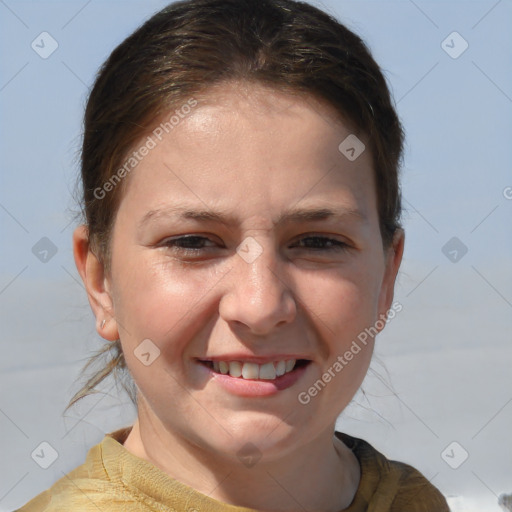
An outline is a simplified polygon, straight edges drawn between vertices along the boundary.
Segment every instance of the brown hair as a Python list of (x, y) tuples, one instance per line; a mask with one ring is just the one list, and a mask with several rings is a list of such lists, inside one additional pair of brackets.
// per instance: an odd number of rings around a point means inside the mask
[[(89, 233), (91, 248), (104, 263), (107, 271), (110, 267), (109, 241), (116, 214), (127, 179), (106, 191), (105, 184), (120, 170), (130, 151), (154, 126), (156, 120), (213, 86), (228, 81), (256, 82), (283, 91), (313, 97), (329, 105), (354, 128), (367, 136), (373, 158), (381, 233), (384, 247), (389, 246), (395, 232), (400, 226), (401, 202), (398, 175), (403, 143), (403, 132), (391, 100), (385, 78), (362, 40), (332, 17), (308, 3), (291, 0), (186, 0), (173, 3), (151, 17), (113, 51), (98, 73), (85, 110), (81, 174), (83, 194), (82, 210)], [(67, 408), (83, 397), (95, 391), (94, 387), (111, 373), (126, 368), (119, 340), (101, 349), (88, 363), (82, 373), (105, 352), (114, 353), (108, 363), (92, 376), (86, 384), (73, 398)], [(133, 388), (124, 386), (135, 404)]]

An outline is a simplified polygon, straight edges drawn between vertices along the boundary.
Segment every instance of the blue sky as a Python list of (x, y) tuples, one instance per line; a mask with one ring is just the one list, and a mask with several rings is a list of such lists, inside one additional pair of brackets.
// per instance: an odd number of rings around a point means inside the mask
[[(405, 449), (412, 463), (433, 476), (446, 494), (467, 494), (466, 500), (484, 499), (488, 511), (498, 493), (511, 490), (511, 462), (492, 468), (490, 456), (501, 456), (498, 447), (512, 416), (510, 367), (512, 320), (512, 193), (505, 192), (512, 186), (512, 1), (408, 1), (327, 1), (312, 2), (340, 19), (365, 39), (389, 80), (407, 136), (402, 182), (405, 210), (406, 250), (396, 295), (405, 308), (383, 333), (376, 350), (390, 371), (392, 383), (404, 401), (375, 398), (370, 406), (381, 412), (394, 427), (387, 426), (356, 407), (351, 413), (359, 418), (345, 420), (346, 432), (364, 432), (365, 437), (403, 461)], [(32, 468), (30, 457), (22, 455), (42, 437), (60, 439), (58, 433), (70, 427), (58, 417), (71, 392), (70, 387), (89, 351), (100, 345), (72, 257), (71, 242), (75, 204), (72, 197), (78, 166), (82, 114), (87, 92), (99, 66), (117, 44), (167, 1), (8, 1), (0, 2), (0, 155), (0, 232), (2, 236), (0, 270), (0, 308), (3, 350), (0, 424), (6, 452), (18, 461), (19, 478), (6, 468), (0, 480), (0, 511), (45, 488), (56, 474)], [(66, 470), (79, 463), (86, 445), (127, 419), (122, 410), (110, 420), (103, 419), (101, 406), (74, 430), (83, 443), (82, 452), (62, 458)], [(438, 455), (453, 439), (463, 439), (472, 455), (458, 471), (448, 468)], [(57, 50), (44, 60), (30, 45), (44, 31), (58, 44)], [(40, 262), (32, 248), (44, 237), (50, 239), (57, 252), (48, 262)], [(453, 236), (459, 254), (463, 243), (468, 252), (455, 263), (441, 250)], [(472, 440), (471, 436), (497, 413), (485, 431)], [(425, 431), (422, 421), (430, 425), (438, 438)], [(47, 383), (34, 389), (34, 378)], [(37, 430), (31, 426), (36, 415), (40, 423)], [(378, 386), (370, 377), (367, 387)]]

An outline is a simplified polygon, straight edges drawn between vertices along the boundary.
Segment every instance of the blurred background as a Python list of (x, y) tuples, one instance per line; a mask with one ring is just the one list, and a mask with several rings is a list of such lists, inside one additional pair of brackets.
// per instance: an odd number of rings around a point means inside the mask
[[(363, 387), (339, 419), (337, 429), (367, 440), (388, 457), (413, 464), (447, 496), (453, 511), (499, 511), (498, 498), (503, 493), (512, 493), (512, 228), (512, 0), (445, 1), (433, 0), (364, 1), (323, 0), (309, 2), (337, 17), (366, 41), (389, 81), (407, 137), (402, 177), (406, 249), (395, 297), (403, 306), (377, 340), (375, 358)], [(0, 233), (1, 237), (0, 286), (1, 349), (0, 368), (0, 512), (16, 509), (84, 461), (88, 449), (103, 439), (105, 433), (133, 423), (136, 413), (127, 396), (110, 381), (102, 385), (102, 393), (89, 397), (63, 415), (63, 410), (81, 382), (75, 381), (88, 358), (102, 346), (72, 254), (71, 237), (78, 207), (74, 199), (84, 103), (97, 70), (117, 44), (168, 1), (89, 0), (43, 1), (0, 0)]]

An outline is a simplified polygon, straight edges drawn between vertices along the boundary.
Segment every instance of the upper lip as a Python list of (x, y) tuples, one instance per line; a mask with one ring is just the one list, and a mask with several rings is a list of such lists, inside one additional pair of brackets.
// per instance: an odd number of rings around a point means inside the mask
[(298, 354), (276, 354), (264, 356), (257, 356), (253, 354), (233, 354), (215, 355), (196, 358), (201, 361), (213, 361), (211, 362), (220, 361), (228, 362), (235, 361), (262, 364), (284, 360), (284, 361), (293, 359), (298, 360), (310, 360), (310, 358), (304, 355)]

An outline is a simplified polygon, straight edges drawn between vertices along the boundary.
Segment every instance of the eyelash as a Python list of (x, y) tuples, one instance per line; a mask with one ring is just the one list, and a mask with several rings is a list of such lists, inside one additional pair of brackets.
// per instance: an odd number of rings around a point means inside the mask
[[(181, 247), (178, 245), (192, 241), (199, 241), (203, 243), (206, 241), (211, 241), (208, 238), (196, 235), (188, 235), (166, 240), (163, 244), (164, 246), (183, 253), (186, 255), (192, 255), (197, 256), (199, 251), (206, 249), (205, 247)], [(329, 252), (336, 251), (343, 251), (349, 248), (349, 245), (341, 241), (327, 237), (314, 235), (304, 237), (299, 241), (310, 240), (321, 241), (322, 244), (330, 244), (330, 247), (301, 247), (304, 249), (309, 249), (315, 252), (318, 251), (325, 251)]]

